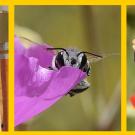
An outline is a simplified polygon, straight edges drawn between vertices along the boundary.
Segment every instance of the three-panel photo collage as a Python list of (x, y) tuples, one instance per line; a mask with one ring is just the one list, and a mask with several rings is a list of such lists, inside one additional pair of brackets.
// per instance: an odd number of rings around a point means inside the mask
[[(121, 131), (123, 117), (122, 116), (122, 94), (123, 89), (122, 84), (122, 50), (121, 38), (122, 33), (121, 24), (121, 5), (14, 5), (14, 37), (10, 38), (9, 37), (11, 31), (9, 21), (10, 11), (8, 5), (0, 5), (0, 131), (8, 131), (11, 122), (9, 121), (10, 105), (10, 85), (11, 77), (9, 77), (10, 61), (9, 52), (9, 48), (13, 48), (14, 66), (14, 82), (14, 109), (14, 131)], [(135, 131), (135, 6), (131, 5), (126, 7), (126, 27), (127, 31), (126, 36), (126, 55), (126, 63), (127, 67), (126, 80), (127, 85), (126, 90), (126, 101), (124, 105), (126, 109), (126, 131)], [(8, 40), (13, 38), (14, 38), (14, 45)]]

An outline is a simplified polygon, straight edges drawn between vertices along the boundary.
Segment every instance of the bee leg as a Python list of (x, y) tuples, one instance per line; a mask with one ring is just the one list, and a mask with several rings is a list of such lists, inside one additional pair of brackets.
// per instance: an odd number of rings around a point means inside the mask
[(80, 93), (88, 89), (90, 86), (89, 82), (85, 79), (86, 80), (83, 80), (78, 84), (71, 90), (65, 95), (68, 95), (68, 93), (70, 97), (72, 97), (79, 93)]
[(90, 67), (89, 67), (86, 72), (89, 77), (90, 75)]
[(69, 96), (72, 97), (76, 94), (73, 93), (69, 93)]
[(83, 91), (89, 88), (90, 86), (89, 82), (85, 79), (86, 80), (83, 80), (78, 84), (77, 85), (73, 90), (73, 92), (74, 92), (78, 93)]
[(76, 94), (72, 91), (70, 91), (65, 95), (69, 94), (70, 97), (72, 97)]

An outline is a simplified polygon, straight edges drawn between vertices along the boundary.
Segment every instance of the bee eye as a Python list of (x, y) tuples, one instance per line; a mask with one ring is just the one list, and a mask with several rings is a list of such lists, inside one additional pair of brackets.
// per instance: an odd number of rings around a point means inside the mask
[(64, 62), (64, 60), (62, 52), (59, 52), (57, 56), (56, 57), (56, 62), (55, 63), (58, 68), (59, 68), (65, 65)]
[(87, 62), (87, 58), (85, 54), (83, 54), (81, 61), (80, 67), (79, 68), (81, 69), (85, 66)]

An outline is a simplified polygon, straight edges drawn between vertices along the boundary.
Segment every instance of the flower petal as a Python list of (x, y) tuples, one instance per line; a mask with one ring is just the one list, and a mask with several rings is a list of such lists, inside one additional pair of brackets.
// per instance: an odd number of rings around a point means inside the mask
[[(51, 62), (54, 53), (52, 52), (45, 51), (46, 49), (44, 48), (48, 47), (48, 45), (44, 46), (38, 45), (34, 45), (31, 47), (27, 49), (23, 46), (19, 38), (17, 37), (15, 37), (15, 83), (16, 83), (15, 87), (15, 91), (16, 95), (21, 94), (21, 95), (25, 95), (26, 93), (27, 84), (33, 81), (31, 81), (31, 80), (34, 75), (33, 73), (36, 72), (37, 68), (42, 65), (43, 66), (51, 66)], [(42, 64), (43, 62), (44, 59), (44, 64)]]
[(86, 74), (78, 69), (77, 68), (69, 67), (64, 67), (62, 68), (58, 71), (54, 73), (50, 83), (49, 82), (49, 87), (47, 87), (46, 91), (40, 96), (41, 98), (46, 99), (51, 99), (56, 97), (65, 95), (67, 93), (73, 88), (83, 79), (86, 77)]
[(16, 101), (15, 104), (15, 126), (19, 125), (20, 124), (25, 122), (34, 116), (45, 110), (55, 103), (55, 102), (61, 98), (62, 97), (58, 97), (51, 100), (43, 100), (37, 97), (31, 98), (24, 96), (20, 97), (16, 97), (15, 100)]
[[(70, 67), (65, 67), (61, 69), (62, 71), (55, 72), (55, 77), (51, 79), (51, 82), (49, 86), (45, 89), (43, 94), (41, 95), (43, 96), (37, 96), (31, 97), (27, 95), (28, 96), (16, 96), (15, 99), (15, 125), (17, 125), (23, 122), (25, 122), (34, 116), (38, 114), (42, 111), (45, 110), (52, 105), (63, 96), (69, 92), (77, 83), (85, 77), (85, 74), (83, 73), (78, 69), (77, 69)], [(65, 72), (67, 72), (67, 75), (64, 75)], [(31, 91), (32, 91), (32, 89), (28, 89)], [(40, 86), (39, 89), (41, 89)], [(69, 75), (72, 74), (74, 75)]]
[(51, 47), (50, 46), (46, 44), (42, 45), (34, 45), (34, 44), (28, 49), (27, 50), (26, 55), (29, 57), (33, 57), (38, 59), (39, 61), (39, 65), (43, 67), (47, 67), (51, 66), (53, 57), (54, 55), (54, 51), (49, 51), (46, 49)]
[[(70, 67), (63, 67), (59, 70), (58, 71), (50, 70), (41, 66), (46, 66), (47, 64), (42, 63), (43, 61), (42, 56), (32, 52), (36, 51), (35, 50), (33, 51), (28, 49), (26, 50), (22, 45), (18, 39), (16, 37), (15, 44), (15, 125), (21, 124), (21, 123), (25, 122), (36, 115), (45, 110), (52, 105), (62, 97), (65, 95), (83, 79), (85, 78), (86, 74), (80, 70), (76, 68)], [(38, 52), (39, 53), (42, 51)]]
[(48, 67), (52, 65), (52, 60), (55, 53), (56, 52), (52, 50), (50, 51), (46, 49), (48, 48), (52, 48), (50, 45), (46, 44), (37, 44), (31, 43), (29, 48), (25, 48), (23, 45), (23, 44), (20, 39), (16, 36), (15, 39), (15, 46), (16, 54), (19, 55), (17, 54), (22, 54), (26, 56), (27, 57), (33, 57), (38, 59), (40, 66), (44, 67)]

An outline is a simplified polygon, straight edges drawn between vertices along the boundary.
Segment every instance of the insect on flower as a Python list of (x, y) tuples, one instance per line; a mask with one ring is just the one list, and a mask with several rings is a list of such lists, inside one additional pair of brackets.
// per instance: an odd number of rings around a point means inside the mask
[[(54, 57), (52, 63), (52, 67), (50, 67), (50, 69), (55, 70), (59, 70), (61, 67), (66, 66), (71, 66), (77, 68), (78, 68), (87, 74), (87, 76), (89, 76), (91, 72), (91, 63), (94, 62), (98, 61), (98, 60), (102, 59), (102, 56), (98, 55), (93, 53), (80, 51), (76, 49), (68, 48), (69, 49), (61, 48), (46, 48), (49, 50), (60, 50)], [(68, 93), (71, 97), (78, 93), (80, 93), (88, 89), (90, 86), (89, 82), (85, 79), (83, 80), (78, 84), (69, 92)], [(88, 56), (89, 54), (89, 58)]]
[[(61, 48), (47, 48), (48, 51), (59, 50), (54, 56), (52, 61), (52, 65), (51, 67), (47, 67), (51, 70), (58, 70), (64, 66), (69, 66), (77, 68), (81, 70), (87, 74), (87, 76), (89, 76), (91, 72), (91, 63), (96, 62), (102, 59), (103, 57), (103, 56), (95, 54), (95, 53), (88, 52), (82, 51), (76, 50), (78, 49), (68, 48), (69, 49)], [(80, 93), (86, 90), (90, 87), (90, 83), (86, 80), (88, 79), (84, 79), (71, 90), (68, 93), (71, 97), (78, 93)], [(28, 42), (35, 43), (35, 42), (28, 39), (24, 37), (21, 37), (21, 39), (26, 40)], [(38, 44), (37, 42), (36, 44)]]
[[(106, 56), (119, 55), (115, 53), (111, 54), (102, 55), (102, 56), (87, 52), (82, 52), (78, 50), (74, 49), (54, 48), (47, 44), (43, 43), (37, 43), (23, 37), (17, 38), (19, 37), (15, 36), (15, 126), (25, 122), (30, 119), (42, 112), (46, 110), (54, 104), (64, 96), (68, 94), (71, 96), (73, 96), (77, 93), (83, 92), (84, 90), (88, 89), (90, 85), (85, 78), (90, 75), (91, 71), (91, 64), (106, 57)], [(55, 50), (59, 50), (58, 52)]]
[[(73, 88), (82, 80), (86, 77), (86, 73), (83, 72), (77, 68), (74, 68), (70, 66), (64, 66), (58, 70), (51, 70), (47, 67), (49, 67), (52, 65), (52, 61), (55, 54), (55, 51), (48, 51), (47, 48), (51, 48), (51, 46), (47, 44), (43, 43), (43, 44), (32, 43), (27, 40), (26, 39), (24, 43), (19, 37), (15, 36), (15, 126), (16, 126), (27, 121), (35, 116), (51, 107), (54, 104), (58, 101), (65, 95)], [(27, 44), (31, 46), (27, 47), (29, 46), (26, 47)], [(32, 108), (30, 107), (33, 106)]]

